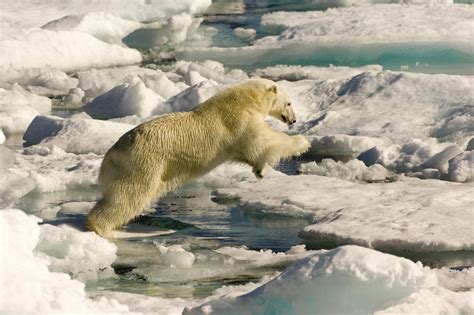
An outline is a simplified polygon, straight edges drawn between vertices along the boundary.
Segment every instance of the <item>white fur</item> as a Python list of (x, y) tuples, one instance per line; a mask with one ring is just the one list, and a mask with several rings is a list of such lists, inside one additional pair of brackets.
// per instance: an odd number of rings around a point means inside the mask
[(309, 141), (301, 135), (291, 136), (274, 130), (263, 121), (269, 115), (288, 123), (295, 122), (295, 116), (288, 97), (270, 80), (257, 78), (232, 87), (216, 95), (189, 112), (183, 113), (175, 113), (157, 118), (138, 126), (121, 137), (107, 153), (102, 164), (99, 179), (103, 192), (103, 197), (92, 210), (87, 219), (87, 227), (99, 234), (104, 235), (128, 222), (139, 214), (143, 208), (159, 197), (186, 181), (203, 175), (224, 162), (231, 161), (249, 164), (258, 178), (263, 178), (267, 164), (274, 165), (280, 160), (304, 153), (310, 146)]

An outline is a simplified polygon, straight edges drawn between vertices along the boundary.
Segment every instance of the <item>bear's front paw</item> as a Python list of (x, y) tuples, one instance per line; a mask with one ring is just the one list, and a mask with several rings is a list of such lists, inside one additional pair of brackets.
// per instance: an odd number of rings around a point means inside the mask
[(257, 168), (253, 168), (253, 170), (252, 170), (254, 174), (257, 179), (263, 179), (265, 175), (266, 171), (264, 167), (263, 169)]
[(311, 144), (309, 140), (304, 136), (300, 135), (295, 135), (297, 136), (293, 136), (294, 142), (295, 155), (299, 156), (300, 155), (308, 151), (311, 146)]

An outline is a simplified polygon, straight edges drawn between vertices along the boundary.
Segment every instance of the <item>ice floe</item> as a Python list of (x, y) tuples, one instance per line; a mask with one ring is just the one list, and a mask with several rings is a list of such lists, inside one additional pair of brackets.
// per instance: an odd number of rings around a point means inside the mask
[(262, 25), (278, 25), (288, 27), (281, 35), (264, 38), (256, 41), (256, 45), (263, 45), (311, 42), (321, 44), (337, 44), (342, 45), (366, 43), (438, 42), (443, 41), (463, 44), (467, 48), (472, 47), (469, 41), (470, 35), (469, 31), (473, 26), (474, 9), (470, 5), (433, 6), (420, 6), (414, 7), (409, 5), (391, 4), (381, 4), (374, 6), (355, 6), (340, 8), (334, 8), (323, 11), (291, 12), (277, 12), (264, 15), (262, 19)]
[(355, 183), (334, 178), (311, 175), (289, 176), (276, 173), (258, 183), (240, 182), (232, 188), (217, 189), (216, 194), (218, 198), (232, 199), (244, 209), (266, 213), (278, 213), (293, 216), (307, 216), (314, 219), (315, 223), (304, 228), (300, 235), (308, 242), (320, 246), (324, 244), (356, 244), (384, 250), (439, 251), (472, 250), (474, 246), (470, 233), (471, 229), (470, 219), (473, 214), (471, 203), (472, 187), (462, 184), (432, 180), (423, 180), (404, 178), (392, 183), (377, 183), (373, 184)]

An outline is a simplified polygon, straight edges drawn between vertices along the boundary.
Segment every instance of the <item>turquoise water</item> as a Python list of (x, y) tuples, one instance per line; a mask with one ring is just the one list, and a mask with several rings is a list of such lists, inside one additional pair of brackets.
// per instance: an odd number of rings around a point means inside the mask
[(331, 65), (357, 67), (373, 64), (378, 64), (389, 70), (399, 70), (428, 73), (470, 74), (474, 74), (474, 53), (454, 48), (442, 43), (429, 44), (421, 43), (406, 43), (404, 44), (376, 44), (353, 46), (318, 47), (314, 45), (301, 45), (282, 48), (252, 50), (224, 51), (194, 51), (190, 52), (182, 51), (176, 55), (180, 59), (199, 61), (209, 59), (217, 60), (232, 68), (240, 68), (250, 71), (255, 69), (279, 64), (327, 66)]

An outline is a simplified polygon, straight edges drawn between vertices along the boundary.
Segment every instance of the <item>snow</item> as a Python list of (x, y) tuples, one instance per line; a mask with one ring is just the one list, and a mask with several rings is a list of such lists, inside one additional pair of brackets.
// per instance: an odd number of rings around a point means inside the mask
[(130, 82), (119, 85), (107, 92), (94, 98), (93, 101), (85, 105), (82, 109), (88, 114), (95, 118), (107, 119), (135, 115), (144, 118), (149, 117), (153, 114), (162, 114), (170, 111), (169, 107), (163, 104), (165, 100), (159, 95), (152, 90), (147, 88), (141, 79), (135, 76)]
[(471, 206), (472, 189), (469, 185), (433, 180), (423, 180), (400, 177), (397, 182), (367, 184), (314, 175), (287, 176), (280, 173), (275, 173), (257, 183), (247, 182), (237, 183), (235, 187), (218, 189), (215, 193), (217, 198), (234, 200), (240, 207), (249, 211), (257, 211), (265, 213), (277, 213), (292, 216), (305, 216), (313, 219), (315, 223), (304, 228), (300, 234), (309, 244), (355, 244), (383, 250), (440, 251), (473, 250), (474, 244), (471, 236), (473, 210)]
[(51, 148), (54, 146), (58, 147), (67, 152), (78, 154), (90, 153), (103, 154), (125, 133), (134, 127), (133, 125), (92, 119), (67, 119), (51, 116), (37, 116), (32, 122), (26, 131), (23, 138), (25, 142), (25, 146), (29, 146), (37, 144)]
[(216, 300), (191, 309), (187, 308), (183, 314), (230, 313), (234, 314), (269, 313), (282, 311), (295, 314), (362, 313), (371, 313), (383, 308), (388, 303), (396, 301), (424, 288), (434, 287), (436, 283), (436, 277), (429, 269), (423, 268), (420, 263), (416, 264), (406, 259), (355, 246), (345, 246), (319, 254), (315, 254), (301, 260), (286, 269), (283, 273), (264, 285), (249, 293), (238, 297)]
[(434, 6), (414, 6), (399, 4), (382, 4), (374, 6), (355, 6), (340, 8), (334, 8), (323, 11), (289, 12), (278, 12), (267, 14), (262, 17), (262, 25), (269, 26), (279, 25), (288, 28), (278, 36), (270, 36), (256, 41), (256, 45), (263, 45), (297, 43), (316, 43), (320, 45), (335, 44), (347, 45), (351, 44), (425, 42), (444, 42), (460, 44), (468, 49), (472, 48), (472, 43), (469, 43), (470, 31), (474, 25), (474, 8), (468, 5)]
[[(84, 290), (85, 285), (77, 280), (72, 280), (68, 274), (48, 271), (48, 262), (34, 253), (35, 248), (40, 241), (41, 237), (47, 237), (46, 242), (52, 241), (52, 236), (46, 236), (38, 224), (39, 219), (32, 216), (28, 216), (19, 210), (9, 209), (0, 210), (0, 234), (2, 262), (1, 266), (2, 280), (0, 284), (3, 297), (9, 297), (0, 299), (0, 309), (2, 313), (50, 313), (54, 312), (67, 313), (82, 313), (127, 312), (128, 308), (112, 299), (100, 298), (94, 300), (87, 298)], [(61, 238), (63, 234), (58, 229), (56, 236)], [(87, 234), (78, 232), (76, 239)]]

